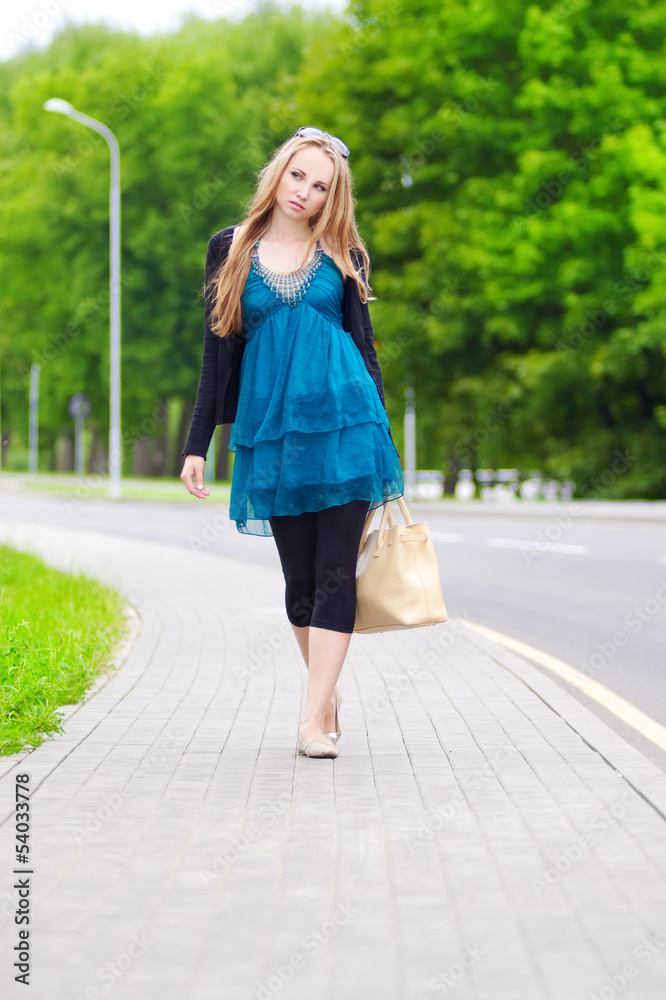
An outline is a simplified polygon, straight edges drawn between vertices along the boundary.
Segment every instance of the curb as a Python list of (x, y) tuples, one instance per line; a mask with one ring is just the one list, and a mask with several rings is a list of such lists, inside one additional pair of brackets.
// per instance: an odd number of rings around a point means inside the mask
[(409, 509), (445, 515), (517, 517), (524, 518), (540, 518), (565, 517), (575, 521), (588, 520), (644, 522), (666, 523), (666, 501), (603, 501), (579, 500), (552, 502), (539, 502), (515, 501), (511, 503), (487, 502), (481, 500), (459, 501), (451, 499), (426, 501), (408, 500)]
[(112, 653), (107, 664), (102, 668), (104, 672), (98, 676), (84, 694), (80, 701), (73, 705), (57, 706), (63, 713), (61, 717), (64, 724), (108, 684), (127, 659), (132, 648), (140, 632), (142, 623), (140, 616), (134, 605), (126, 601), (123, 610), (123, 614), (128, 623), (128, 632)]
[(602, 757), (610, 767), (622, 776), (640, 797), (645, 800), (666, 821), (666, 774), (574, 697), (525, 659), (485, 638), (469, 625), (465, 625), (465, 637), (523, 683), (563, 720), (588, 746)]
[[(62, 713), (60, 717), (64, 727), (71, 718), (109, 683), (126, 661), (141, 630), (141, 619), (135, 607), (126, 601), (122, 612), (129, 625), (128, 633), (124, 637), (112, 653), (107, 664), (103, 668), (104, 672), (97, 677), (85, 692), (80, 701), (73, 705), (67, 705), (57, 706), (57, 711)], [(21, 762), (59, 733), (47, 733), (39, 747), (29, 747), (10, 754), (0, 756), (0, 770), (4, 763), (10, 764), (10, 768)]]

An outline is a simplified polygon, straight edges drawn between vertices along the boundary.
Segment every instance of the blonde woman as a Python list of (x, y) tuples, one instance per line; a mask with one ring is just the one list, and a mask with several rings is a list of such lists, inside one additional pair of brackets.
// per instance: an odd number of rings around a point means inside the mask
[(307, 700), (299, 731), (297, 751), (311, 757), (335, 757), (338, 753), (340, 695), (336, 686), (349, 646), (355, 619), (355, 568), (363, 525), (369, 510), (405, 494), (399, 457), (391, 436), (368, 307), (369, 257), (356, 227), (348, 148), (340, 139), (314, 127), (303, 127), (280, 147), (260, 173), (252, 205), (240, 224), (218, 232), (209, 240), (205, 272), (205, 328), (202, 372), (181, 477), (190, 493), (202, 499), (209, 495), (203, 480), (205, 458), (216, 423), (233, 423), (229, 446), (234, 455), (229, 515), (241, 533), (274, 536), (284, 575), (286, 611), (308, 671)]

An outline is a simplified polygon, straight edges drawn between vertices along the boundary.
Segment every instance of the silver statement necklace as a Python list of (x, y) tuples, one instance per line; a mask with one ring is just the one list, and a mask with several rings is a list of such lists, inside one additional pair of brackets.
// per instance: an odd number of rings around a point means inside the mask
[(316, 243), (313, 257), (298, 270), (291, 272), (276, 272), (269, 269), (259, 260), (258, 252), (259, 240), (256, 241), (251, 258), (251, 265), (267, 286), (286, 304), (291, 307), (296, 306), (305, 293), (322, 261), (323, 253), (319, 240)]

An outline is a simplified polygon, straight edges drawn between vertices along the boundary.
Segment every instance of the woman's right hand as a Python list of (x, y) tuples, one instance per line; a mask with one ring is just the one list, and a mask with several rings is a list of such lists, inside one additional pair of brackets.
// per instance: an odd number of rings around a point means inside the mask
[(204, 498), (211, 493), (204, 485), (204, 476), (205, 460), (203, 457), (195, 455), (186, 455), (180, 478), (184, 483), (187, 489), (191, 494), (200, 498)]

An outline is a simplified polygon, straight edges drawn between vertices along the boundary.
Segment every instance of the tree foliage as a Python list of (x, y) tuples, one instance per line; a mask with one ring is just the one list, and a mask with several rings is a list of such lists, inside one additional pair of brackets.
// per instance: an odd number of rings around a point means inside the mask
[(574, 480), (582, 495), (666, 497), (665, 271), (666, 259), (666, 3), (661, 0), (545, 0), (539, 3), (504, 0), (353, 0), (344, 18), (267, 7), (237, 22), (188, 20), (178, 32), (145, 40), (96, 25), (64, 30), (47, 50), (0, 64), (0, 124), (2, 144), (0, 231), (3, 426), (19, 436), (27, 425), (26, 372), (31, 360), (42, 358), (42, 442), (48, 451), (68, 426), (67, 399), (78, 389), (94, 395), (99, 432), (105, 432), (108, 403), (108, 155), (105, 143), (82, 146), (94, 133), (42, 109), (43, 100), (57, 95), (112, 126), (121, 144), (123, 186), (123, 417), (129, 451), (133, 433), (169, 402), (193, 399), (200, 361), (202, 264), (208, 235), (238, 218), (258, 169), (272, 149), (300, 124), (317, 124), (341, 136), (351, 148), (361, 230), (370, 247), (376, 300), (371, 308), (398, 446), (406, 375), (416, 388), (419, 466), (453, 472), (461, 467), (516, 466)]
[(539, 467), (553, 476), (573, 478), (582, 494), (666, 497), (666, 423), (664, 269), (666, 262), (666, 102), (666, 4), (639, 0), (563, 0), (541, 3), (441, 0), (358, 0), (349, 6), (354, 19), (331, 46), (321, 39), (310, 50), (298, 115), (311, 119), (326, 102), (328, 129), (339, 132), (351, 147), (361, 214), (374, 265), (376, 327), (383, 343), (382, 363), (398, 415), (404, 374), (414, 375), (419, 422), (418, 464), (450, 471), (465, 466)]
[(284, 136), (284, 125), (268, 108), (282, 74), (295, 70), (310, 34), (325, 27), (328, 19), (266, 5), (240, 22), (189, 19), (179, 31), (146, 39), (100, 25), (65, 28), (47, 49), (0, 64), (0, 124), (3, 160), (0, 170), (4, 195), (0, 208), (0, 264), (4, 276), (0, 298), (3, 430), (26, 445), (28, 372), (32, 363), (40, 364), (40, 449), (43, 467), (53, 459), (56, 440), (73, 426), (66, 407), (73, 392), (85, 391), (94, 399), (94, 424), (103, 446), (108, 433), (109, 347), (109, 150), (103, 136), (71, 119), (42, 110), (44, 101), (57, 96), (112, 128), (121, 149), (122, 219), (122, 405), (125, 469), (131, 468), (131, 449), (140, 438), (164, 433), (168, 403), (194, 397), (201, 360), (203, 307), (200, 295), (207, 242), (213, 232), (236, 221), (252, 189), (258, 169)]

